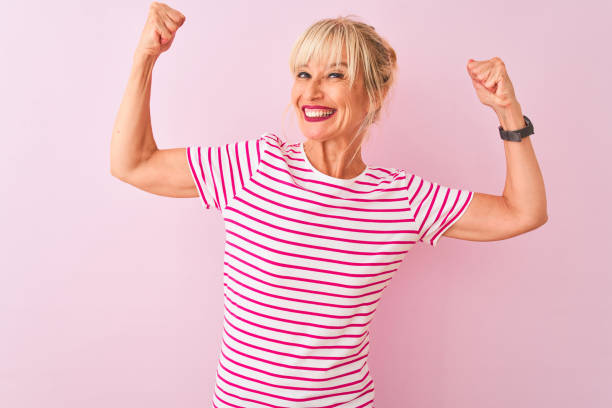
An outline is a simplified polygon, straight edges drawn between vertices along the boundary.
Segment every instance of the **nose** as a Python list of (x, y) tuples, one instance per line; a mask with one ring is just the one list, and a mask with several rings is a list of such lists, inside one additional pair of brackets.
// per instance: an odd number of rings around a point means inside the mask
[(323, 94), (321, 87), (320, 80), (316, 80), (312, 79), (314, 80), (309, 81), (305, 91), (305, 96), (307, 100), (313, 100), (320, 99)]

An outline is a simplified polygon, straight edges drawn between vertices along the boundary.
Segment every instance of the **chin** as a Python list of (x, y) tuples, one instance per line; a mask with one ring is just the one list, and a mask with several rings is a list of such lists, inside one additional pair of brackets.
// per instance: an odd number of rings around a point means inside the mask
[(313, 139), (311, 140), (321, 141), (325, 140), (330, 139), (330, 133), (325, 130), (317, 131), (313, 129), (306, 129), (302, 128), (301, 131), (302, 131), (302, 135), (307, 139)]

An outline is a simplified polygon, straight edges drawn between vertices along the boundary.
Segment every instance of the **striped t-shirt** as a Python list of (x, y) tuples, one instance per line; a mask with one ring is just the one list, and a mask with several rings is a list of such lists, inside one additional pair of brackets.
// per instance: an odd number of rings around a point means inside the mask
[(224, 283), (224, 322), (213, 400), (214, 407), (331, 407), (354, 408), (374, 406), (374, 386), (367, 360), (370, 348), (369, 327), (382, 294), (410, 248), (420, 241), (435, 247), (440, 237), (465, 212), (474, 192), (446, 187), (399, 169), (367, 166), (361, 174), (351, 179), (335, 178), (318, 171), (305, 156), (302, 142), (291, 144), (270, 132), (260, 137), (219, 146), (187, 146), (189, 165), (204, 208), (220, 210), (225, 226)]

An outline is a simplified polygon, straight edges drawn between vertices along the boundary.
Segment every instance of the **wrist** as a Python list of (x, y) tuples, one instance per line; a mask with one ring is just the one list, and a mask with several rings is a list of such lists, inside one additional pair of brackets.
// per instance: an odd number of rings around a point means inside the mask
[(500, 124), (504, 130), (509, 131), (522, 129), (527, 126), (524, 120), (522, 110), (520, 105), (518, 101), (511, 104), (506, 108), (502, 109), (496, 111)]
[(135, 65), (142, 66), (147, 68), (151, 68), (155, 63), (158, 57), (157, 55), (152, 55), (144, 53), (140, 51), (136, 51), (133, 56), (133, 64)]

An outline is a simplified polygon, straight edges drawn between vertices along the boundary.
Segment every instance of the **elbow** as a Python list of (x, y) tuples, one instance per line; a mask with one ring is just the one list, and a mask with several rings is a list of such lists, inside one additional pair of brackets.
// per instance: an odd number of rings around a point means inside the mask
[(111, 176), (115, 177), (116, 178), (121, 179), (120, 173), (112, 166), (110, 168), (110, 172)]
[(120, 180), (125, 180), (125, 173), (124, 171), (120, 171), (115, 167), (111, 165), (110, 170), (110, 175)]
[(544, 211), (540, 213), (538, 217), (536, 217), (538, 227), (544, 225), (548, 220), (548, 214), (545, 208)]
[(123, 163), (115, 158), (116, 157), (111, 157), (110, 164), (110, 172), (111, 176), (121, 180), (124, 180), (126, 175), (128, 174), (129, 168), (125, 166), (125, 163)]
[(533, 217), (527, 222), (524, 224), (526, 225), (525, 230), (528, 231), (538, 228), (545, 224), (548, 220), (548, 216), (547, 213), (543, 213)]

